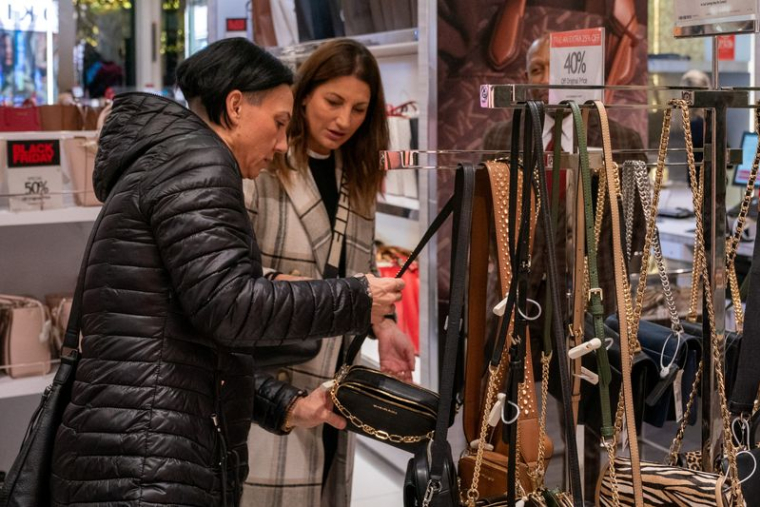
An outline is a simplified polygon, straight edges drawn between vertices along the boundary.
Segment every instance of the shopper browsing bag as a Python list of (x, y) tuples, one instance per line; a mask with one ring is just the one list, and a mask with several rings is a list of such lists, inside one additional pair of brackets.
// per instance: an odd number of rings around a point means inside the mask
[[(383, 174), (379, 165), (379, 151), (387, 148), (388, 138), (383, 91), (377, 62), (364, 46), (352, 40), (336, 40), (320, 46), (300, 68), (296, 76), (294, 114), (288, 130), (290, 147), (287, 156), (279, 157), (257, 180), (246, 182), (246, 199), (267, 275), (279, 279), (295, 275), (314, 279), (350, 276), (376, 270), (373, 248), (376, 195), (381, 189)], [(349, 506), (353, 462), (354, 436), (325, 428), (297, 429), (294, 435), (268, 440), (264, 449), (251, 459), (251, 471), (244, 492), (243, 505)], [(305, 355), (291, 350), (275, 350), (271, 363), (279, 366), (268, 370), (299, 388), (313, 390), (335, 374), (350, 339), (324, 341), (305, 362), (296, 360)], [(401, 332), (390, 317), (373, 326), (374, 335), (379, 339), (381, 369), (409, 381), (414, 367), (414, 349), (411, 340)], [(249, 436), (252, 443), (259, 440), (264, 433), (255, 427)]]
[(272, 282), (262, 277), (260, 253), (244, 209), (242, 178), (255, 178), (276, 152), (285, 151), (285, 132), (292, 110), (291, 73), (280, 62), (245, 39), (225, 39), (197, 53), (178, 66), (177, 81), (191, 109), (155, 95), (132, 93), (118, 96), (102, 132), (93, 183), (99, 200), (106, 200), (84, 269), (81, 320), (83, 337), (75, 382), (55, 441), (50, 486), (53, 505), (153, 505), (238, 506), (240, 484), (247, 475), (247, 438), (251, 416), (270, 431), (282, 433), (292, 426), (308, 426), (326, 422), (341, 427), (346, 423), (332, 413), (324, 391), (309, 395), (253, 371), (253, 346), (258, 343), (288, 343), (365, 330), (373, 322), (379, 322), (400, 297), (401, 282), (368, 276), (326, 281)]

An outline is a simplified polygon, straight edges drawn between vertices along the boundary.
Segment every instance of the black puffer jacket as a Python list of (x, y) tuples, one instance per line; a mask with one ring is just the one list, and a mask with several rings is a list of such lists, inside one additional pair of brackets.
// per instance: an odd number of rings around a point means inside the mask
[[(251, 349), (255, 343), (271, 344), (358, 332), (368, 329), (371, 303), (364, 278), (311, 282), (273, 283), (261, 277), (260, 256), (244, 206), (241, 176), (235, 159), (221, 139), (196, 115), (172, 101), (145, 93), (118, 96), (101, 137), (94, 178), (97, 195), (101, 200), (113, 192), (97, 232), (87, 269), (82, 324), (84, 340), (71, 403), (67, 408), (56, 440), (51, 487), (54, 506), (223, 506), (220, 460), (227, 458), (229, 484), (247, 477), (247, 437), (253, 410), (257, 420), (275, 431), (282, 422), (282, 404), (293, 397), (293, 390), (267, 378), (253, 376)], [(229, 486), (227, 506), (237, 504), (238, 496)], [(221, 426), (221, 439), (213, 421)]]

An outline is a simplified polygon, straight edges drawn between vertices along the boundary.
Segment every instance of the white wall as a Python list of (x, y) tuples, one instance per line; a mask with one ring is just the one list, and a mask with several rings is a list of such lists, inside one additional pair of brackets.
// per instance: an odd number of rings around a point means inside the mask
[(242, 36), (243, 34), (237, 32), (229, 35), (226, 30), (226, 18), (248, 18), (247, 26), (248, 30), (246, 36), (252, 40), (252, 35), (250, 17), (250, 12), (247, 8), (248, 0), (208, 0), (209, 24), (209, 43), (232, 36)]

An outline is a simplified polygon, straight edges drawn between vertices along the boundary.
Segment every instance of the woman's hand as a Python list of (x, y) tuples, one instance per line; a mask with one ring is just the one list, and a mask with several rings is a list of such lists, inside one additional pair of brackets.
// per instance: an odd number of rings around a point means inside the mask
[(402, 300), (401, 292), (406, 284), (402, 280), (394, 278), (378, 278), (371, 274), (366, 275), (368, 281), (373, 300), (372, 307), (371, 323), (374, 325), (382, 323), (386, 315), (392, 314), (394, 309), (394, 304)]
[(347, 423), (345, 419), (339, 415), (333, 412), (333, 404), (328, 390), (321, 386), (312, 391), (308, 396), (298, 398), (294, 403), (293, 409), (288, 422), (291, 427), (310, 428), (326, 423), (340, 430), (344, 429)]
[(410, 338), (398, 328), (397, 324), (392, 319), (384, 319), (381, 323), (373, 326), (373, 331), (378, 340), (380, 363), (380, 367), (382, 371), (389, 373), (404, 381), (412, 382), (412, 373), (415, 368), (415, 353), (414, 346)]

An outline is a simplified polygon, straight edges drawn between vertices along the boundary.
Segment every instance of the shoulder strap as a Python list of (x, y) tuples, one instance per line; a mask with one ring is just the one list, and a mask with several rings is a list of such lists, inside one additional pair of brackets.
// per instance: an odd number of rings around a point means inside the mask
[(77, 284), (72, 302), (69, 319), (60, 355), (61, 361), (77, 363), (79, 356), (79, 349), (82, 313), (82, 303), (85, 285), (86, 275), (87, 268), (92, 247), (100, 225), (105, 215), (107, 208), (113, 197), (118, 191), (114, 187), (109, 194), (100, 211), (93, 225), (83, 256), (77, 280)]
[[(453, 212), (455, 206), (456, 194), (449, 199), (449, 200), (443, 207), (428, 228), (420, 241), (398, 272), (394, 278), (401, 278), (410, 267), (433, 236), (437, 232), (448, 217)], [(352, 364), (359, 352), (368, 335), (367, 333), (357, 336), (352, 341), (347, 351), (343, 364)]]
[(622, 199), (617, 165), (613, 160), (608, 118), (605, 107), (601, 101), (590, 102), (598, 113), (603, 143), (603, 154), (611, 213), (614, 268), (616, 284), (616, 298), (618, 305), (622, 371), (622, 387), (625, 410), (624, 411), (630, 453), (635, 506), (643, 506), (643, 491), (640, 466), (640, 461), (635, 419), (631, 374), (632, 364), (632, 353), (629, 340), (628, 317), (624, 310), (631, 305), (630, 295), (626, 288), (628, 286), (626, 269), (624, 264), (623, 239), (621, 228), (622, 220), (620, 212)]
[(435, 432), (431, 445), (431, 464), (430, 477), (432, 481), (441, 481), (448, 446), (447, 437), (453, 398), (456, 364), (465, 297), (465, 281), (469, 249), (470, 229), (472, 225), (472, 212), (475, 181), (475, 168), (468, 163), (457, 170), (455, 180), (455, 198), (457, 202), (455, 209), (455, 221), (452, 239), (451, 285), (449, 303), (448, 325), (446, 329), (443, 362), (440, 375), (438, 412)]
[[(577, 444), (573, 422), (571, 385), (572, 381), (567, 356), (567, 344), (562, 322), (561, 312), (556, 311), (552, 313), (552, 323), (554, 338), (554, 348), (558, 355), (558, 361), (560, 377), (563, 417), (565, 421), (566, 458), (568, 463), (571, 490), (574, 505), (583, 505), (583, 498), (581, 483)], [(547, 252), (548, 284), (552, 299), (552, 306), (557, 309), (561, 308), (560, 301), (560, 293), (562, 286), (559, 282), (554, 236), (554, 227), (550, 215), (547, 211), (546, 206), (541, 206), (540, 213), (546, 242)], [(527, 107), (533, 120), (534, 142), (541, 145), (541, 123), (543, 116), (543, 103), (534, 101), (527, 101)], [(538, 199), (543, 202), (548, 193), (543, 157), (538, 157), (538, 182), (534, 182)]]
[(330, 247), (323, 272), (323, 278), (337, 278), (340, 273), (340, 265), (344, 242), (345, 234), (349, 217), (349, 195), (346, 171), (343, 169), (341, 176), (341, 183), (338, 202)]
[[(597, 263), (597, 247), (595, 243), (595, 217), (593, 207), (591, 176), (587, 146), (587, 138), (580, 108), (576, 102), (567, 102), (571, 109), (579, 151), (579, 168), (583, 197), (583, 217), (585, 224), (586, 257), (589, 276), (589, 289), (588, 293), (589, 309), (593, 320), (594, 336), (604, 344), (605, 339), (604, 320), (603, 293), (600, 287)], [(602, 421), (601, 434), (602, 438), (610, 438), (614, 436), (609, 388), (611, 380), (611, 372), (606, 346), (601, 346), (596, 351), (596, 355), (599, 378), (599, 390)], [(575, 281), (583, 286), (583, 279)], [(586, 297), (585, 293), (580, 295), (585, 302)]]
[(465, 358), (466, 363), (463, 405), (463, 431), (468, 444), (478, 438), (480, 427), (480, 417), (483, 411), (483, 407), (487, 405), (482, 387), (485, 358), (487, 319), (488, 262), (490, 241), (492, 231), (490, 215), (498, 213), (492, 204), (492, 191), (489, 176), (485, 170), (477, 170), (476, 176), (472, 221), (479, 226), (471, 228), (471, 237), (467, 305), (467, 338)]

